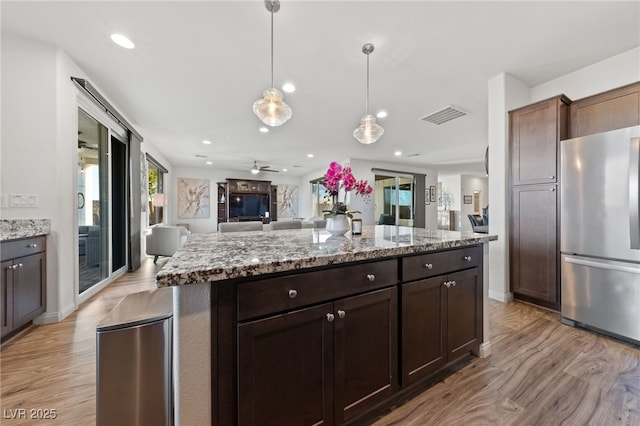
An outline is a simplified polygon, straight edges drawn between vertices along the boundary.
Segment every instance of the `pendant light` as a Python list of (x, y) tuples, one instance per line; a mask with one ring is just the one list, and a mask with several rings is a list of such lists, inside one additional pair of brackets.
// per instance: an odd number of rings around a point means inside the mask
[(263, 92), (263, 98), (256, 101), (253, 105), (253, 111), (264, 124), (274, 127), (282, 125), (292, 117), (292, 109), (284, 102), (282, 92), (274, 87), (273, 66), (273, 14), (280, 10), (280, 4), (279, 0), (265, 0), (265, 7), (271, 14), (271, 87)]
[(362, 51), (367, 57), (367, 68), (366, 91), (366, 112), (360, 121), (360, 126), (354, 130), (353, 135), (358, 141), (364, 144), (371, 144), (376, 142), (381, 137), (385, 130), (381, 126), (377, 124), (375, 116), (369, 114), (369, 56), (374, 50), (374, 44), (368, 43), (363, 46)]

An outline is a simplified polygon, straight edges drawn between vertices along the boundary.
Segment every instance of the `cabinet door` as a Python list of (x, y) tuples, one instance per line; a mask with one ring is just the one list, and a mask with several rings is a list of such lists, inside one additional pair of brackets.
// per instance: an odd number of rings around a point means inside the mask
[(567, 119), (568, 115), (568, 109), (565, 98), (555, 98), (528, 106), (510, 113), (510, 141), (512, 185), (533, 184), (552, 182), (557, 182), (558, 142), (568, 131)]
[(447, 334), (448, 362), (453, 360), (471, 351), (477, 355), (479, 351), (479, 346), (482, 340), (482, 289), (480, 273), (478, 267), (450, 274), (446, 277), (449, 283), (446, 289)]
[(533, 302), (538, 303), (553, 309), (558, 309), (559, 303), (557, 263), (558, 252), (557, 239), (557, 192), (555, 183), (547, 185), (535, 185), (513, 188), (510, 237), (510, 272), (511, 290), (516, 296), (521, 295)]
[(45, 310), (45, 291), (46, 275), (45, 254), (42, 253), (13, 260), (18, 266), (14, 271), (14, 283), (13, 287), (14, 301), (13, 313), (14, 323), (14, 328), (22, 326), (35, 318)]
[(333, 305), (329, 303), (319, 306), (238, 325), (238, 388), (239, 410), (238, 417), (240, 425), (289, 425), (296, 426), (333, 424), (333, 355), (333, 323), (327, 319), (327, 314), (333, 314)]
[(440, 368), (446, 363), (445, 342), (443, 333), (444, 325), (444, 299), (446, 287), (444, 286), (445, 276), (439, 276), (402, 285), (401, 353), (402, 359), (402, 382), (404, 387), (426, 376)]
[(576, 101), (570, 106), (571, 118), (571, 136), (572, 138), (633, 126), (640, 124), (640, 82), (632, 85), (613, 90)]
[(12, 331), (13, 327), (13, 274), (12, 261), (1, 262), (0, 291), (0, 335), (3, 336)]
[(398, 387), (397, 364), (397, 289), (394, 287), (336, 301), (334, 329), (335, 341), (335, 383), (336, 423), (340, 424), (353, 418), (382, 401), (394, 393)]

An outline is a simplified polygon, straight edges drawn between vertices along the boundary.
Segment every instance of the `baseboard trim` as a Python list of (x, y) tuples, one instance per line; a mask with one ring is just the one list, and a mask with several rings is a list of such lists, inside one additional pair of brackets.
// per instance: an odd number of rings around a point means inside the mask
[(509, 302), (513, 300), (513, 294), (509, 292), (504, 293), (496, 292), (498, 291), (489, 290), (488, 296), (492, 299), (505, 303)]
[(488, 341), (482, 343), (479, 348), (479, 357), (482, 358), (486, 358), (491, 355), (491, 343), (492, 342)]
[(61, 311), (51, 312), (46, 312), (33, 320), (33, 323), (38, 325), (49, 324), (59, 322), (63, 320), (76, 310), (76, 306), (73, 302), (65, 307)]

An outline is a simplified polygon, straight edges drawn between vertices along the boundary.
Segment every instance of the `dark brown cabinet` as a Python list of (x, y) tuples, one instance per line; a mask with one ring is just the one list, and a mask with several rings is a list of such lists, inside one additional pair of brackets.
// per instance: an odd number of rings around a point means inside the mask
[(33, 237), (3, 242), (1, 246), (2, 252), (2, 270), (0, 288), (0, 304), (1, 332), (2, 337), (8, 336), (30, 322), (36, 317), (45, 311), (46, 291), (46, 237)]
[(238, 357), (239, 425), (277, 424), (282, 425), (341, 424), (359, 415), (390, 396), (397, 390), (397, 338), (396, 323), (397, 311), (396, 288), (392, 287), (338, 300), (332, 302), (238, 325)]
[(272, 185), (271, 187), (270, 204), (270, 217), (271, 221), (277, 221), (278, 204), (277, 189), (277, 185)]
[(227, 207), (228, 203), (227, 184), (224, 182), (217, 182), (217, 223), (227, 222), (228, 218)]
[(465, 248), (426, 255), (414, 256), (403, 259), (403, 280), (432, 277), (402, 284), (401, 330), (402, 384), (406, 386), (426, 377), (448, 363), (471, 351), (477, 355), (482, 338), (482, 289), (481, 264), (482, 255), (480, 246)]
[(511, 185), (536, 184), (540, 183), (557, 182), (558, 172), (559, 149), (558, 141), (567, 137), (567, 123), (569, 99), (562, 96), (547, 100), (510, 112)]
[(571, 126), (570, 137), (573, 138), (622, 128), (640, 124), (640, 82), (627, 86), (578, 100), (571, 104), (570, 111), (570, 118)]
[(559, 309), (559, 274), (557, 268), (559, 255), (557, 243), (559, 215), (557, 197), (559, 178), (559, 142), (568, 137), (569, 113), (570, 100), (563, 95), (521, 108), (510, 112), (511, 198), (510, 225), (510, 288), (515, 297), (553, 309)]
[(512, 222), (510, 233), (511, 246), (510, 255), (510, 279), (514, 295), (526, 300), (557, 310), (559, 306), (558, 245), (558, 193), (556, 184), (546, 184), (514, 187), (512, 191), (512, 204), (511, 208)]

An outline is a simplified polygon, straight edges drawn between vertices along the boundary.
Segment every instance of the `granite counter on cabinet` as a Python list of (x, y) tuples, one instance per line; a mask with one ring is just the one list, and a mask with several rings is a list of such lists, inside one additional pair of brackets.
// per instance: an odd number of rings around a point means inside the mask
[[(341, 424), (370, 414), (374, 407), (393, 403), (394, 398), (403, 398), (412, 387), (423, 385), (428, 376), (470, 352), (482, 357), (489, 356), (487, 304), (488, 292), (488, 243), (498, 238), (492, 235), (388, 226), (365, 227), (359, 236), (332, 237), (323, 229), (312, 229), (229, 233), (193, 234), (157, 275), (158, 287), (174, 287), (174, 355), (176, 360), (175, 409), (176, 424), (205, 424), (222, 425), (255, 424), (256, 420), (279, 422), (280, 418), (271, 418), (257, 407), (301, 424), (323, 422)], [(434, 326), (445, 338), (429, 337), (439, 355), (433, 362), (425, 359), (421, 353), (407, 352), (407, 333), (423, 338), (431, 335)], [(357, 365), (359, 387), (357, 392), (348, 392), (355, 400), (345, 400), (345, 374), (352, 374), (345, 365)], [(280, 389), (292, 389), (305, 403), (288, 406), (288, 400), (269, 391), (270, 383), (280, 383)], [(373, 344), (377, 346), (363, 352), (381, 356), (360, 358), (361, 350), (352, 351)], [(425, 363), (425, 368), (406, 370), (400, 366)], [(301, 373), (297, 360), (312, 362)], [(337, 364), (332, 360), (334, 356), (344, 360)], [(423, 319), (424, 312), (435, 317)]]
[(7, 241), (22, 238), (26, 238), (43, 235), (47, 235), (50, 231), (50, 219), (2, 219), (0, 222), (0, 241)]
[(373, 227), (364, 227), (362, 235), (331, 236), (328, 232), (322, 229), (281, 230), (275, 231), (196, 234), (192, 234), (187, 241), (162, 269), (157, 276), (158, 287), (184, 285), (210, 282), (352, 262), (413, 254), (484, 243), (497, 240), (497, 236), (475, 233), (380, 225)]

